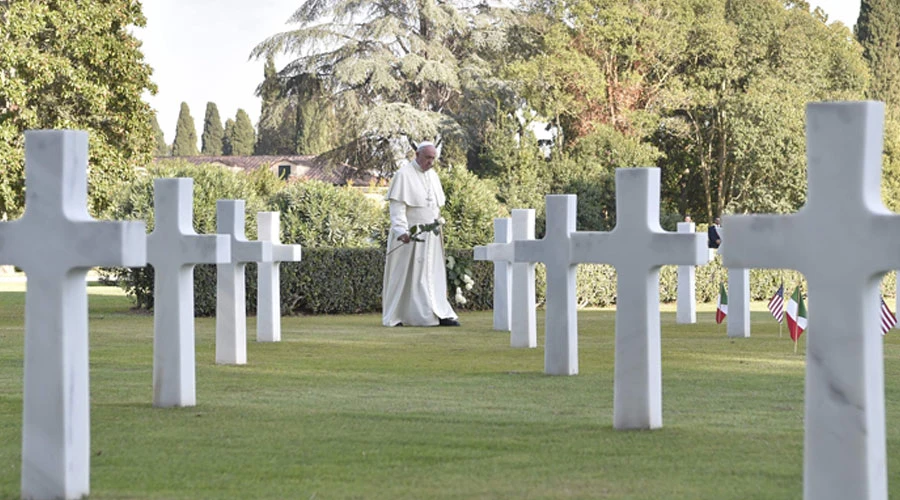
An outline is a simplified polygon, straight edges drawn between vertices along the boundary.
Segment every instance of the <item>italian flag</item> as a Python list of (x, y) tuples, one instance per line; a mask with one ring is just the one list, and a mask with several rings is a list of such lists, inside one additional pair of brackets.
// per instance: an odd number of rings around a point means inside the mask
[(728, 309), (728, 300), (726, 291), (723, 283), (720, 283), (720, 291), (718, 299), (716, 315), (716, 320), (717, 324), (721, 324), (727, 315)]
[(789, 299), (786, 310), (787, 320), (788, 327), (791, 339), (796, 342), (807, 327), (807, 312), (799, 285)]

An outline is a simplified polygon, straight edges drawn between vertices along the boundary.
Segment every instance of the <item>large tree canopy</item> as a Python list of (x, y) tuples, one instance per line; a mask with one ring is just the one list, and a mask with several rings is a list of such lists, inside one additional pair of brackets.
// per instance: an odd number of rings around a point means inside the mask
[(861, 98), (869, 76), (859, 47), (846, 27), (838, 23), (828, 25), (820, 11), (810, 12), (806, 2), (773, 0), (650, 0), (623, 2), (611, 0), (575, 0), (563, 3), (537, 0), (531, 4), (536, 48), (508, 67), (529, 104), (559, 129), (558, 152), (575, 152), (585, 168), (609, 168), (655, 164), (663, 169), (664, 209), (712, 218), (726, 210), (737, 211), (785, 212), (796, 209), (805, 200), (804, 107), (810, 101)]
[(140, 3), (133, 0), (58, 0), (51, 2), (37, 2), (29, 0), (0, 0), (0, 219), (17, 217), (22, 211), (24, 202), (24, 131), (30, 129), (69, 128), (89, 131), (90, 140), (89, 194), (92, 212), (96, 214), (108, 207), (110, 195), (119, 183), (132, 178), (135, 166), (146, 164), (155, 148), (151, 109), (141, 98), (143, 91), (157, 91), (150, 80), (151, 68), (144, 63), (139, 41), (131, 34), (131, 27), (145, 25)]
[(361, 3), (354, 0), (306, 0), (289, 21), (300, 25), (298, 29), (273, 36), (258, 46), (252, 54), (258, 57), (278, 52), (299, 55), (281, 73), (286, 79), (303, 75), (322, 83), (333, 100), (344, 133), (337, 148), (328, 155), (332, 160), (367, 169), (393, 171), (396, 161), (406, 153), (411, 142), (429, 139), (465, 145), (471, 134), (459, 119), (467, 107), (477, 107), (484, 103), (473, 102), (478, 86), (489, 80), (480, 77), (491, 74), (482, 55), (503, 41), (501, 36), (491, 36), (500, 30), (491, 10), (482, 1), (390, 0), (372, 3)]

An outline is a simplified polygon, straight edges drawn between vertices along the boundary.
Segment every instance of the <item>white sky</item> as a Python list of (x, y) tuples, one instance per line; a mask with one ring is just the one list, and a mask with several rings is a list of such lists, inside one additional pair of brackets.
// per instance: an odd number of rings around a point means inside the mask
[[(158, 120), (168, 143), (172, 143), (181, 101), (187, 102), (200, 136), (207, 102), (216, 102), (222, 121), (235, 117), (238, 108), (243, 108), (256, 124), (260, 110), (260, 100), (253, 93), (263, 78), (264, 60), (248, 60), (251, 50), (270, 35), (292, 28), (285, 22), (304, 0), (143, 0), (143, 9), (147, 19), (147, 28), (136, 30), (136, 34), (143, 42), (144, 59), (154, 70), (152, 78), (159, 88), (157, 95), (144, 97), (158, 113)], [(832, 20), (838, 20), (851, 27), (856, 23), (860, 4), (859, 0), (810, 0), (812, 7), (821, 6)], [(290, 59), (275, 59), (279, 70)]]

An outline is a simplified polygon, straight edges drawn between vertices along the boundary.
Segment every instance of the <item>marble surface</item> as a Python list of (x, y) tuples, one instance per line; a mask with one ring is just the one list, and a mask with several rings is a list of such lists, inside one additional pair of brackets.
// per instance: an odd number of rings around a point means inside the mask
[(175, 407), (194, 406), (196, 402), (194, 315), (194, 290), (193, 269), (196, 264), (217, 264), (230, 262), (230, 237), (226, 235), (199, 235), (193, 229), (193, 178), (166, 178), (154, 180), (154, 229), (147, 239), (147, 259), (154, 269), (154, 343), (153, 370), (153, 405), (157, 407)]
[[(676, 313), (676, 323), (681, 324), (696, 324), (696, 277), (695, 266), (691, 265), (681, 265), (677, 267), (677, 290)], [(695, 224), (692, 222), (679, 222), (677, 225), (677, 232), (686, 234), (695, 233)]]
[(510, 218), (494, 218), (494, 243), (483, 246), (475, 246), (474, 251), (474, 259), (481, 261), (492, 261), (494, 265), (493, 296), (493, 330), (510, 331), (512, 309), (511, 298), (511, 267), (513, 251), (511, 223)]
[(576, 195), (547, 195), (546, 200), (546, 233), (543, 239), (514, 239), (514, 258), (516, 263), (532, 263), (543, 262), (546, 268), (545, 341), (545, 373), (552, 375), (574, 375), (578, 373), (578, 366), (576, 274), (576, 262), (571, 258), (572, 236), (575, 232), (576, 214)]
[(0, 222), (0, 264), (17, 265), (27, 274), (26, 290), (21, 490), (22, 498), (45, 499), (75, 499), (90, 494), (90, 425), (88, 316), (85, 278), (90, 268), (96, 266), (116, 266), (139, 267), (146, 265), (146, 235), (144, 222), (94, 221), (87, 211), (88, 133), (79, 131), (44, 130), (25, 132), (26, 166), (26, 197), (24, 217), (11, 222)]
[(787, 268), (802, 271), (808, 282), (808, 324), (805, 391), (804, 498), (810, 500), (887, 499), (887, 483), (883, 354), (879, 315), (880, 280), (887, 271), (900, 268), (900, 216), (889, 212), (882, 204), (880, 191), (884, 104), (873, 102), (809, 103), (806, 110), (808, 198), (806, 204), (796, 214), (723, 216), (723, 227), (727, 232), (727, 244), (722, 247), (723, 263), (730, 268)]
[(750, 269), (727, 268), (728, 280), (728, 313), (725, 320), (727, 336), (733, 338), (749, 338), (751, 334), (750, 299)]
[(662, 400), (659, 299), (659, 268), (664, 265), (697, 265), (709, 262), (705, 235), (668, 232), (662, 229), (659, 222), (660, 172), (657, 168), (621, 168), (616, 170), (616, 226), (611, 232), (579, 232), (572, 236), (571, 259), (576, 262), (613, 264), (617, 271), (616, 337), (614, 396), (614, 428), (619, 429), (649, 429), (662, 427)]
[(302, 254), (301, 244), (282, 244), (280, 240), (280, 212), (257, 212), (258, 240), (272, 243), (272, 262), (259, 262), (258, 267), (257, 322), (257, 342), (279, 342), (281, 338), (281, 315), (280, 272), (279, 263), (284, 262), (300, 262)]
[(246, 334), (246, 305), (245, 268), (247, 263), (273, 262), (273, 244), (267, 241), (248, 241), (245, 235), (245, 200), (217, 200), (217, 233), (229, 236), (231, 244), (231, 263), (217, 264), (216, 348), (216, 364), (246, 365), (247, 359)]
[[(510, 341), (512, 347), (523, 348), (537, 348), (535, 264), (526, 262), (515, 262), (513, 259), (511, 280), (512, 294), (511, 334)], [(512, 242), (535, 240), (535, 209), (513, 209), (511, 213), (512, 229)]]

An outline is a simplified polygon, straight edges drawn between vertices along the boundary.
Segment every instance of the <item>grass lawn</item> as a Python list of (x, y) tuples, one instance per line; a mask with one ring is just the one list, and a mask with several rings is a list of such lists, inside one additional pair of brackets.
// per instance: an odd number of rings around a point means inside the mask
[[(152, 316), (129, 312), (130, 303), (115, 289), (90, 287), (91, 453), (91, 499), (428, 499), (432, 498), (739, 499), (793, 499), (802, 497), (803, 387), (804, 355), (795, 353), (761, 303), (754, 305), (752, 338), (731, 340), (713, 320), (713, 305), (701, 305), (697, 325), (675, 325), (673, 305), (662, 307), (663, 428), (655, 431), (619, 432), (612, 430), (614, 310), (579, 311), (580, 376), (543, 376), (543, 349), (509, 349), (509, 333), (491, 331), (491, 312), (462, 314), (463, 328), (381, 328), (379, 315), (285, 317), (281, 344), (255, 343), (255, 317), (248, 320), (248, 366), (217, 366), (214, 362), (214, 318), (197, 319), (197, 407), (159, 410), (151, 407)], [(5, 284), (0, 290), (0, 498), (18, 498), (20, 477), (24, 292)], [(885, 338), (887, 430), (891, 497), (900, 497), (900, 357), (900, 333)], [(543, 345), (543, 311), (539, 311), (539, 345)]]

